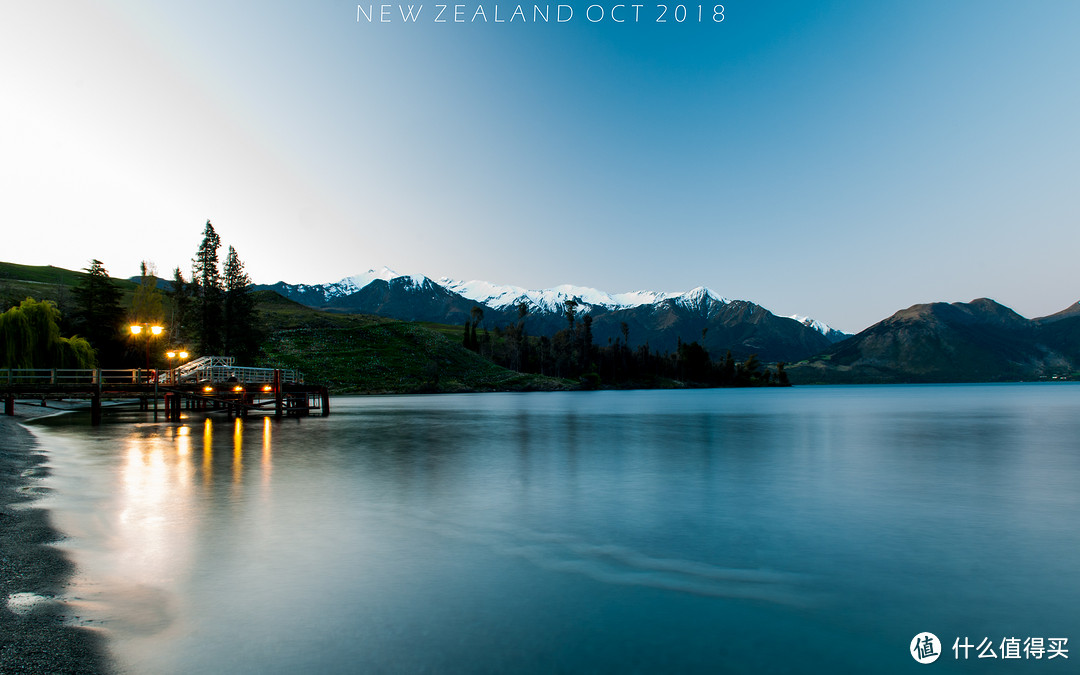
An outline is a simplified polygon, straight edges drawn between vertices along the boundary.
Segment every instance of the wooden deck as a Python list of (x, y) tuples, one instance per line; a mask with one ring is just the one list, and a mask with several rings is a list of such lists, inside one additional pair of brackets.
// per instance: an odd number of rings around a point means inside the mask
[(228, 415), (271, 414), (276, 417), (318, 415), (327, 416), (330, 412), (328, 389), (324, 386), (304, 383), (302, 375), (292, 370), (235, 366), (231, 357), (203, 357), (181, 367), (166, 370), (138, 369), (0, 369), (0, 396), (4, 401), (4, 414), (13, 415), (15, 400), (20, 399), (48, 400), (85, 399), (90, 400), (91, 424), (101, 423), (102, 401), (112, 399), (137, 399), (144, 410), (153, 409), (156, 420), (160, 403), (166, 420), (180, 420), (183, 411), (221, 411)]

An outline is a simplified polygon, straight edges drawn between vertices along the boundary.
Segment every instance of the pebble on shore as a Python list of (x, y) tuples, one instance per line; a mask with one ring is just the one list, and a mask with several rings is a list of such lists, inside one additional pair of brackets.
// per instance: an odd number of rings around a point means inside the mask
[(90, 675), (109, 672), (104, 638), (100, 633), (66, 624), (63, 618), (63, 604), (46, 600), (61, 595), (73, 572), (73, 566), (60, 550), (50, 545), (61, 537), (51, 525), (47, 511), (34, 505), (34, 481), (47, 473), (46, 458), (40, 451), (32, 435), (18, 423), (18, 419), (0, 415), (0, 673), (45, 673)]

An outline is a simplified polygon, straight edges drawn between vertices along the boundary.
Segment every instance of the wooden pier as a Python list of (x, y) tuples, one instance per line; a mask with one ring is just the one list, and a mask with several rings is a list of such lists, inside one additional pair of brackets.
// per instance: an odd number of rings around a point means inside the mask
[(179, 420), (184, 409), (195, 411), (222, 411), (227, 415), (244, 417), (250, 414), (265, 414), (277, 417), (319, 414), (326, 416), (330, 414), (329, 395), (326, 386), (305, 384), (301, 375), (295, 370), (241, 367), (235, 366), (232, 357), (207, 356), (169, 370), (132, 369), (0, 369), (0, 396), (4, 402), (4, 414), (13, 415), (16, 399), (54, 400), (86, 399), (90, 401), (91, 424), (101, 424), (102, 400), (137, 399), (142, 410), (153, 409), (156, 420), (160, 402), (167, 420)]

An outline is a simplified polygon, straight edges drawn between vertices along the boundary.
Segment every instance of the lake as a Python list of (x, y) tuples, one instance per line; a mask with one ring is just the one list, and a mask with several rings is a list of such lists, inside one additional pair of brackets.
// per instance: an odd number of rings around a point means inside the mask
[[(680, 673), (917, 672), (910, 641), (925, 630), (940, 638), (938, 672), (1056, 672), (1068, 670), (1080, 653), (1035, 659), (1037, 641), (1080, 637), (1080, 386), (1068, 384), (804, 387), (781, 389), (532, 393), (334, 398), (330, 418), (232, 420), (195, 414), (179, 423), (152, 423), (142, 413), (117, 413), (96, 429), (75, 415), (52, 418), (34, 429), (50, 456), (52, 494), (45, 501), (79, 570), (68, 599), (75, 622), (107, 631), (118, 667), (129, 673)], [(1027, 639), (1019, 659), (1002, 658)]]

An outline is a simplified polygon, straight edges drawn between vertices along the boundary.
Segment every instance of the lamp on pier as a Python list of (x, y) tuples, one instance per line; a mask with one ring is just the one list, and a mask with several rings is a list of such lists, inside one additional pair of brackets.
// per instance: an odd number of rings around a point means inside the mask
[(146, 337), (146, 345), (145, 349), (146, 359), (146, 369), (150, 370), (150, 342), (154, 337), (158, 337), (164, 332), (164, 328), (160, 325), (155, 323), (132, 323), (129, 327), (132, 336), (137, 337), (145, 333)]
[(166, 356), (170, 364), (170, 384), (176, 384), (176, 376), (175, 372), (176, 368), (189, 358), (190, 354), (185, 350), (171, 350), (166, 352)]

